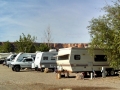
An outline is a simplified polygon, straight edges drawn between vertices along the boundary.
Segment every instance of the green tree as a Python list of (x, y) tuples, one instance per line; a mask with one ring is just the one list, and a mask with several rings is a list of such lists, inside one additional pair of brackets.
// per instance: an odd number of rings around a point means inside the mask
[(90, 49), (93, 50), (93, 48), (99, 48), (103, 49), (105, 53), (107, 56), (107, 58), (111, 67), (118, 68), (120, 68), (120, 2), (119, 0), (115, 2), (114, 5), (108, 6), (108, 5), (103, 8), (103, 9), (106, 13), (102, 16), (97, 17), (99, 18), (94, 18), (90, 21), (90, 25), (88, 27), (91, 38), (90, 47), (91, 45)]
[(14, 47), (8, 40), (7, 42), (3, 42), (5, 43), (1, 46), (2, 48), (1, 47), (2, 52), (7, 52), (5, 53), (14, 52)]
[(41, 43), (38, 49), (38, 51), (45, 52), (49, 51), (49, 49), (50, 49), (48, 45), (43, 43), (42, 45)]
[(22, 35), (20, 35), (19, 41), (18, 39), (15, 43), (17, 52), (28, 52), (29, 53), (37, 51), (35, 49), (34, 43), (36, 39), (36, 37), (34, 35), (33, 37), (29, 34), (26, 36), (23, 32)]

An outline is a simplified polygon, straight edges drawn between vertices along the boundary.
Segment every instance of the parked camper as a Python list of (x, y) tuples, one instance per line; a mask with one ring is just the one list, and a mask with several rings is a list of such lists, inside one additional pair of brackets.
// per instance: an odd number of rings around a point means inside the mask
[(0, 59), (5, 59), (10, 55), (13, 53), (11, 52), (9, 53), (0, 53)]
[[(15, 60), (14, 58), (10, 63), (13, 62), (19, 61), (19, 62), (23, 60), (23, 58), (32, 57), (34, 59), (35, 59), (36, 53), (25, 53), (21, 52), (19, 53), (18, 53), (16, 57), (15, 56)], [(9, 65), (10, 65), (10, 64), (9, 63)]]
[(38, 52), (36, 55), (36, 57), (34, 63), (32, 63), (32, 68), (35, 68), (35, 70), (39, 70), (44, 71), (45, 68), (48, 68), (54, 70), (55, 69), (57, 64), (56, 63), (56, 57), (53, 57), (58, 54), (56, 51), (57, 50), (52, 49), (50, 50), (48, 51), (50, 52)]
[(8, 56), (5, 61), (4, 61), (6, 66), (9, 66), (10, 62), (18, 55), (16, 54), (12, 54)]
[(94, 49), (94, 56), (91, 56), (88, 51), (88, 48), (77, 48), (73, 47), (71, 48), (67, 48), (59, 49), (57, 57), (57, 63), (58, 71), (57, 69), (58, 75), (59, 76), (61, 75), (59, 74), (63, 71), (65, 72), (66, 70), (67, 74), (69, 72), (84, 72), (86, 74), (92, 72), (94, 70), (97, 75), (99, 75), (101, 72), (102, 67), (106, 68), (107, 75), (114, 75), (116, 70), (110, 67), (107, 61), (107, 57), (103, 52), (101, 49)]

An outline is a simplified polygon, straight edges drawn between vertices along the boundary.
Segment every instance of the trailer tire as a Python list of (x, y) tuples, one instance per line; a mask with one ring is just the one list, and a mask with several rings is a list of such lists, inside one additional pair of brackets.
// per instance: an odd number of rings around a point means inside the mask
[(114, 76), (115, 74), (114, 70), (110, 70), (112, 71), (109, 71), (109, 75)]
[(38, 71), (38, 67), (35, 67), (35, 71)]

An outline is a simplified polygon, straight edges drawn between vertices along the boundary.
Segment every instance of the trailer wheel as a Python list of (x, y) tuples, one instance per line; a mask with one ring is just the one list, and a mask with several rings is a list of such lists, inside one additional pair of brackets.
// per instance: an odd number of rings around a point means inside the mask
[(38, 71), (38, 67), (35, 67), (35, 71)]
[(112, 69), (109, 73), (109, 75), (113, 76), (114, 75), (115, 75), (114, 69), (113, 71)]
[(57, 78), (60, 79), (61, 77), (61, 73), (57, 73)]

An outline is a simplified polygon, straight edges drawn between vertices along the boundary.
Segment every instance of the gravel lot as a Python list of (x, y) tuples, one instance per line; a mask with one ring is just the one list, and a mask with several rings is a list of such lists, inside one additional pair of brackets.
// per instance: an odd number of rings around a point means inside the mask
[(120, 78), (117, 76), (103, 78), (99, 77), (95, 77), (97, 78), (91, 80), (90, 78), (85, 78), (85, 80), (77, 80), (74, 78), (72, 76), (76, 75), (74, 74), (70, 74), (71, 78), (66, 78), (58, 79), (56, 78), (56, 74), (52, 72), (53, 73), (44, 73), (31, 70), (23, 70), (19, 72), (13, 72), (10, 67), (9, 69), (7, 66), (2, 66), (4, 65), (0, 64), (0, 90), (120, 90)]

